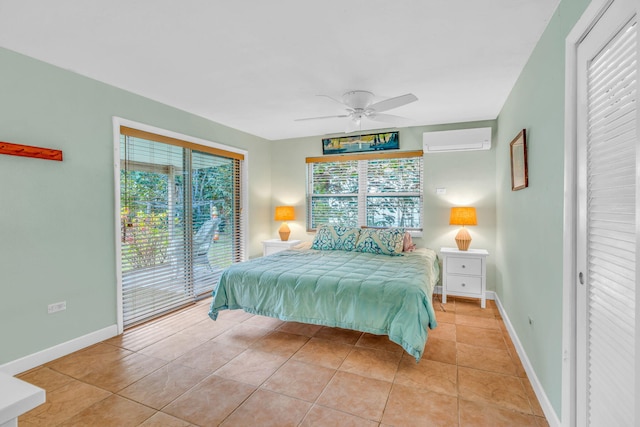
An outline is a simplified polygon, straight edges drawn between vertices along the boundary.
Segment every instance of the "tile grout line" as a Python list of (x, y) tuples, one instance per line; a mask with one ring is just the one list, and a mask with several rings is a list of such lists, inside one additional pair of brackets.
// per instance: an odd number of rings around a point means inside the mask
[[(280, 370), (287, 362), (291, 360), (294, 355), (307, 343), (310, 341), (313, 336), (307, 338), (307, 341), (300, 348), (293, 353), (270, 375), (260, 384), (241, 402), (218, 424), (221, 425), (230, 417), (247, 401), (259, 390), (261, 390), (262, 386)], [(210, 375), (214, 375), (218, 370), (225, 366), (240, 355), (237, 355), (226, 363), (218, 368)], [(280, 393), (269, 390), (268, 391), (284, 396), (308, 403), (306, 401)], [(240, 354), (244, 353), (246, 350), (250, 349), (253, 344), (263, 337), (262, 337), (252, 343), (242, 352)], [(306, 416), (311, 409), (311, 407), (305, 414), (302, 418), (301, 423)], [(251, 317), (246, 319), (239, 323), (240, 325), (253, 317)], [(271, 329), (272, 332), (279, 330), (280, 325), (277, 329)], [(251, 383), (247, 385), (253, 386)]]

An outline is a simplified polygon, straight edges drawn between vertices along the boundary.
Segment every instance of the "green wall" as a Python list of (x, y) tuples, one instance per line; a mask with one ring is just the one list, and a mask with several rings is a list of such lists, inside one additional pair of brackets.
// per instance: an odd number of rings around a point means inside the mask
[[(478, 226), (469, 228), (472, 238), (471, 248), (486, 248), (490, 253), (487, 264), (487, 288), (493, 291), (496, 272), (495, 263), (496, 221), (495, 207), (496, 201), (495, 150), (492, 146), (491, 150), (462, 152), (430, 153), (424, 155), (424, 191), (425, 213), (423, 238), (413, 239), (418, 246), (438, 249), (443, 246), (455, 247), (454, 238), (459, 228), (448, 225), (450, 207), (470, 204), (477, 208)], [(306, 170), (305, 157), (322, 156), (322, 136), (292, 139), (272, 142), (272, 183), (273, 207), (280, 204), (290, 204), (296, 207), (296, 221), (288, 222), (292, 232), (290, 239), (313, 240), (313, 234), (306, 232)], [(492, 127), (492, 135), (495, 142), (496, 128), (496, 121), (486, 121), (445, 125), (403, 128), (399, 130), (400, 134), (400, 151), (422, 150), (423, 132), (482, 127)], [(280, 224), (273, 221), (270, 238), (277, 238), (277, 230)], [(446, 188), (446, 195), (436, 195), (436, 188)], [(365, 132), (371, 134), (378, 130)]]
[[(234, 130), (173, 108), (0, 48), (0, 141), (64, 150), (64, 162), (0, 155), (0, 338), (0, 365), (116, 324), (116, 280), (112, 117), (116, 116), (192, 136), (248, 150), (249, 180), (249, 231), (272, 228), (269, 218), (271, 208), (269, 158), (269, 144), (263, 139)], [(47, 304), (67, 301), (67, 311), (47, 315)], [(249, 254), (253, 256), (261, 254), (260, 239), (250, 234)]]
[[(561, 413), (562, 369), (562, 274), (564, 170), (564, 148), (565, 38), (587, 6), (589, 0), (564, 0), (560, 4), (503, 107), (498, 119), (497, 158), (497, 263), (501, 270), (497, 276), (496, 289), (510, 320), (545, 391), (559, 418)], [(509, 153), (509, 143), (523, 127), (527, 131), (529, 187), (516, 192), (511, 192)]]

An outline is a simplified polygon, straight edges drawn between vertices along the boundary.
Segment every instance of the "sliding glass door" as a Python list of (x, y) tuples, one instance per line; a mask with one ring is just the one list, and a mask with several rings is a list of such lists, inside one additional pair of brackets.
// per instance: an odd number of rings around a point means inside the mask
[(221, 149), (211, 153), (197, 150), (192, 144), (181, 144), (177, 140), (157, 141), (154, 135), (122, 127), (120, 145), (120, 228), (123, 323), (125, 328), (193, 302), (200, 296), (206, 296), (213, 290), (223, 269), (242, 258), (240, 211), (240, 175), (241, 159), (225, 156)]

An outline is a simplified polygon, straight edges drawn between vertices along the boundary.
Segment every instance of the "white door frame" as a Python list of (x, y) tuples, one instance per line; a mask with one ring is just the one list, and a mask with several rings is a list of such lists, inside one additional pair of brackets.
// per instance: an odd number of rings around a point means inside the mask
[(580, 43), (599, 18), (614, 0), (593, 0), (567, 36), (565, 46), (565, 95), (564, 200), (563, 235), (563, 332), (561, 424), (566, 427), (576, 427), (576, 422), (576, 313), (577, 281), (576, 254), (577, 190), (577, 74), (577, 50)]
[[(576, 263), (577, 248), (576, 243), (577, 237), (576, 226), (578, 213), (576, 207), (578, 190), (577, 185), (577, 74), (578, 70), (577, 57), (578, 46), (600, 18), (615, 0), (593, 0), (567, 36), (565, 47), (565, 106), (564, 195), (563, 238), (563, 335), (561, 425), (567, 427), (576, 427), (577, 396), (576, 383), (577, 376), (576, 369), (577, 307), (576, 302), (578, 281)], [(636, 399), (638, 399), (638, 394), (636, 389)]]

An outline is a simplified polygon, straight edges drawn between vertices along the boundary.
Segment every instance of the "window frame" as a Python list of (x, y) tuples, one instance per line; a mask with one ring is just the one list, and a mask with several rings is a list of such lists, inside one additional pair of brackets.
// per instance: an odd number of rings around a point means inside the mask
[(124, 325), (122, 300), (123, 294), (121, 254), (120, 241), (121, 237), (120, 218), (120, 180), (121, 162), (120, 143), (121, 129), (126, 129), (128, 133), (134, 133), (143, 138), (153, 135), (153, 139), (169, 144), (182, 146), (193, 150), (231, 158), (239, 160), (240, 195), (239, 199), (240, 205), (239, 223), (242, 231), (238, 242), (240, 259), (245, 262), (248, 258), (247, 252), (249, 233), (247, 211), (244, 207), (248, 206), (248, 151), (223, 144), (194, 137), (114, 116), (112, 119), (114, 152), (113, 162), (114, 172), (114, 230), (116, 254), (116, 282), (117, 329), (119, 334), (124, 331)]
[[(421, 237), (424, 229), (424, 153), (420, 150), (389, 153), (371, 153), (347, 155), (334, 155), (318, 157), (310, 157), (306, 158), (307, 169), (306, 174), (306, 227), (308, 232), (315, 232), (318, 228), (313, 228), (312, 205), (313, 198), (332, 197), (346, 197), (357, 198), (357, 227), (367, 226), (367, 199), (370, 197), (391, 196), (389, 197), (416, 196), (420, 198), (420, 219), (421, 227), (407, 230), (415, 237)], [(420, 158), (420, 175), (419, 180), (420, 188), (417, 192), (381, 193), (368, 193), (367, 184), (366, 168), (365, 163), (371, 160), (400, 159), (406, 158)], [(333, 195), (313, 195), (313, 165), (319, 163), (349, 162), (357, 160), (358, 182), (358, 193), (341, 193)]]

